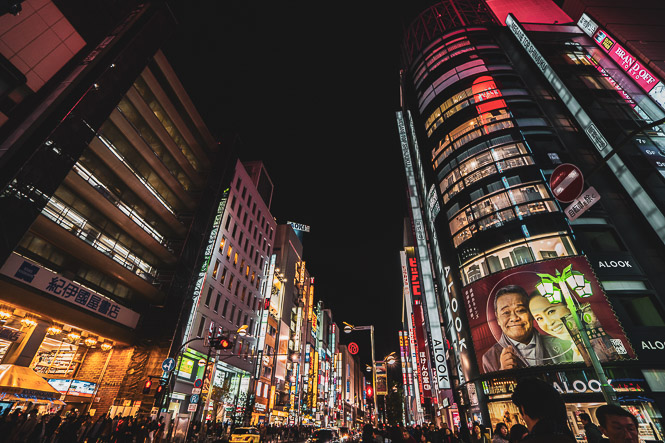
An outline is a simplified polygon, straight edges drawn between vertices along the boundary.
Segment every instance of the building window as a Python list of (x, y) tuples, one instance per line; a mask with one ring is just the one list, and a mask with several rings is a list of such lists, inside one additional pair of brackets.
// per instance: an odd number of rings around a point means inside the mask
[(203, 316), (201, 316), (201, 317), (197, 333), (197, 337), (202, 337), (203, 332), (204, 330), (206, 318)]
[(227, 311), (229, 304), (229, 300), (227, 297), (224, 302), (223, 308), (222, 311), (222, 317), (224, 317), (226, 318)]
[(232, 232), (232, 236), (235, 240), (236, 236), (238, 225), (237, 223), (234, 223), (234, 226)]
[(224, 230), (228, 232), (231, 220), (232, 219), (231, 214), (228, 214), (226, 219), (225, 226)]
[(232, 196), (232, 198), (230, 206), (233, 211), (235, 209), (236, 201), (236, 196), (234, 196), (236, 195)]
[(241, 179), (239, 177), (236, 182), (236, 190), (240, 190), (241, 183)]
[(218, 312), (219, 305), (221, 297), (222, 296), (220, 292), (218, 292), (217, 295), (213, 310), (216, 312)]
[(204, 305), (209, 307), (212, 294), (213, 288), (209, 286), (208, 291), (205, 300)]
[(238, 260), (238, 258), (239, 256), (237, 251), (234, 256), (233, 265), (235, 267), (237, 266)]
[(549, 258), (576, 255), (576, 251), (572, 245), (569, 237), (563, 233), (553, 236), (543, 235), (529, 238), (528, 240), (516, 241), (490, 249), (479, 254), (474, 251), (473, 256), (468, 259), (464, 256), (466, 251), (462, 251), (461, 257), (464, 261), (461, 267), (462, 273), (463, 285), (467, 285), (474, 281), (505, 269)]
[(219, 279), (221, 285), (223, 285), (225, 281), (227, 273), (227, 268), (225, 267), (223, 267), (222, 276), (221, 274), (220, 281)]
[(223, 254), (223, 250), (225, 245), (226, 240), (225, 237), (222, 236), (222, 238), (220, 242), (219, 248), (219, 252)]
[(228, 318), (230, 322), (233, 322), (233, 318), (235, 314), (236, 310), (236, 305), (234, 304), (233, 303), (230, 314)]
[(234, 275), (232, 272), (229, 276), (229, 280), (227, 288), (230, 292), (231, 290), (233, 285), (234, 279)]
[(625, 310), (631, 322), (635, 326), (643, 326), (641, 327), (656, 326), (661, 327), (665, 326), (665, 322), (662, 308), (659, 306), (658, 302), (654, 301), (652, 295), (646, 294), (645, 295), (629, 296), (621, 296), (617, 297), (622, 306)]
[(230, 243), (228, 250), (227, 248), (227, 252), (226, 256), (227, 258), (227, 262), (228, 260), (229, 262), (232, 255), (233, 247)]
[(240, 320), (242, 313), (242, 312), (239, 308), (237, 312), (237, 317), (235, 323), (238, 326), (240, 326)]
[(214, 280), (215, 278), (216, 280), (218, 271), (220, 264), (220, 262), (216, 260), (213, 271), (212, 276)]
[(241, 301), (244, 302), (245, 302), (246, 292), (247, 288), (244, 286), (243, 286), (241, 294)]
[(549, 195), (544, 184), (532, 184), (524, 186), (512, 188), (475, 202), (466, 207), (451, 219), (449, 226), (456, 247), (480, 231), (502, 226), (506, 223), (516, 219), (522, 219), (529, 216), (545, 212), (557, 212), (558, 208), (553, 200), (548, 199)]

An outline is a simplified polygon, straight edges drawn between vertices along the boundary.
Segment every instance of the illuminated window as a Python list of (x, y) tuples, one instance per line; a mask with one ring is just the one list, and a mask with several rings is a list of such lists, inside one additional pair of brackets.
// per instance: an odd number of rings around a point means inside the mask
[(524, 186), (510, 188), (506, 191), (500, 192), (475, 202), (463, 209), (450, 220), (449, 227), (453, 236), (453, 241), (456, 247), (473, 236), (477, 232), (500, 226), (515, 219), (522, 219), (531, 215), (543, 212), (555, 212), (559, 209), (551, 199), (544, 184), (531, 184)]
[(233, 265), (235, 267), (237, 266), (238, 260), (238, 252), (236, 252), (234, 256)]
[(255, 271), (252, 271), (251, 278), (251, 283), (254, 283), (256, 275)]
[(214, 268), (212, 275), (212, 276), (215, 280), (217, 277), (218, 270), (220, 265), (220, 262), (216, 260)]
[(222, 273), (222, 274), (219, 281), (220, 281), (220, 284), (223, 285), (225, 281), (227, 273), (227, 269), (228, 268), (224, 267)]
[(249, 275), (250, 271), (250, 267), (248, 264), (246, 267), (245, 274), (246, 279)]
[[(533, 160), (525, 146), (521, 143), (517, 143), (488, 149), (486, 144), (480, 145), (487, 151), (482, 151), (474, 156), (468, 157), (470, 150), (458, 156), (456, 160), (451, 161), (449, 166), (443, 168), (442, 172), (450, 171), (439, 184), (440, 189), (445, 203), (464, 188), (486, 177), (517, 167), (534, 164)], [(451, 165), (459, 165), (456, 167), (451, 169)], [(473, 149), (473, 152), (478, 152), (478, 149)]]
[(244, 270), (245, 265), (245, 260), (243, 259), (242, 258), (241, 263), (239, 268), (241, 271), (241, 273), (243, 268)]
[[(573, 246), (568, 235), (562, 232), (552, 236), (542, 235), (523, 240), (502, 245), (480, 253), (474, 252), (473, 257), (464, 261), (461, 267), (464, 286), (465, 285), (494, 273), (516, 266), (549, 258), (576, 255), (576, 251)], [(464, 257), (464, 251), (461, 256)]]
[(231, 256), (232, 256), (233, 246), (231, 245), (229, 245), (229, 247), (227, 251), (227, 260), (230, 260)]
[(223, 253), (224, 246), (225, 246), (226, 239), (223, 236), (220, 242), (219, 249), (220, 253)]
[(510, 115), (507, 109), (500, 109), (485, 113), (462, 124), (450, 131), (440, 140), (438, 146), (432, 151), (432, 157), (434, 159), (434, 169), (455, 150), (467, 143), (481, 136), (500, 130), (514, 127), (514, 125), (510, 120)]
[(229, 274), (229, 279), (227, 288), (230, 290), (231, 290), (234, 280), (234, 274), (230, 273), (232, 274)]

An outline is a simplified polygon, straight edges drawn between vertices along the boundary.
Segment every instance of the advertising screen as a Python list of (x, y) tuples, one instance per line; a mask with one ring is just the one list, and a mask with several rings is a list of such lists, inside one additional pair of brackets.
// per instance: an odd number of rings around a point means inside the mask
[(570, 310), (567, 300), (571, 300), (580, 318), (585, 322), (592, 348), (601, 362), (636, 357), (586, 258), (578, 256), (561, 259), (554, 259), (512, 268), (477, 281), (464, 288), (464, 296), (476, 355), (481, 373), (543, 365), (585, 362), (590, 363)]

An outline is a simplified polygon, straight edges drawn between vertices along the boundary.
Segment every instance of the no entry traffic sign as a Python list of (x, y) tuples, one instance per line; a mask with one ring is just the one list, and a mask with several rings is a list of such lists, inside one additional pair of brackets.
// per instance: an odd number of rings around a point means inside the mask
[(584, 179), (580, 170), (573, 164), (566, 163), (558, 166), (553, 172), (550, 178), (550, 188), (555, 198), (562, 203), (569, 203), (576, 199), (581, 194), (584, 184)]

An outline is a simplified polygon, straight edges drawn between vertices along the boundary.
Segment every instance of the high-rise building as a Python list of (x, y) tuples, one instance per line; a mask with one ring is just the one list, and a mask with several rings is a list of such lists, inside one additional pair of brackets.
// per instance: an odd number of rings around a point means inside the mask
[[(432, 380), (430, 396), (446, 421), (477, 420), (492, 428), (501, 420), (510, 425), (521, 419), (508, 397), (518, 378), (528, 373), (545, 379), (563, 395), (570, 418), (581, 412), (591, 412), (605, 401), (617, 402), (637, 416), (642, 438), (662, 438), (662, 377), (664, 367), (654, 340), (663, 326), (663, 267), (662, 180), (657, 162), (661, 152), (660, 128), (649, 128), (664, 115), (656, 100), (642, 86), (647, 74), (630, 77), (617, 59), (593, 41), (599, 35), (546, 14), (538, 16), (540, 24), (520, 24), (519, 11), (512, 15), (510, 2), (449, 0), (426, 9), (407, 30), (403, 47), (402, 108), (397, 114), (409, 194), (412, 225), (408, 229), (415, 252), (405, 266), (419, 277), (411, 282), (412, 304), (422, 306), (426, 328), (424, 359), (418, 358), (418, 372)], [(444, 335), (452, 352), (447, 365), (441, 364), (437, 335)], [(505, 13), (506, 26), (497, 20), (499, 5)], [(578, 422), (569, 421), (575, 434), (584, 433)], [(442, 407), (449, 403), (447, 380), (453, 393), (451, 407)]]
[[(259, 364), (256, 355), (258, 340), (260, 315), (263, 309), (276, 226), (275, 220), (270, 212), (269, 201), (258, 190), (258, 177), (269, 177), (260, 161), (251, 163), (248, 169), (238, 159), (230, 185), (219, 203), (214, 227), (210, 235), (210, 245), (205, 274), (201, 276), (200, 291), (188, 317), (187, 331), (183, 337), (175, 386), (169, 407), (173, 414), (187, 414), (192, 394), (201, 396), (201, 407), (205, 412), (199, 418), (217, 421), (238, 420), (227, 411), (240, 411), (237, 415), (244, 415), (245, 410), (253, 409), (254, 389), (262, 393), (263, 383), (257, 384), (254, 375)], [(219, 336), (229, 342), (226, 348), (214, 350), (210, 341)], [(203, 389), (197, 394), (193, 390), (197, 380), (203, 380)], [(251, 177), (247, 170), (252, 168), (261, 172)], [(207, 367), (198, 363), (201, 359), (209, 362)], [(213, 413), (208, 417), (208, 405), (212, 406)]]
[(182, 306), (191, 298), (192, 283), (200, 269), (209, 230), (225, 183), (229, 181), (227, 151), (214, 140), (160, 48), (175, 23), (164, 4), (137, 5), (109, 28), (97, 30), (106, 37), (85, 47), (80, 36), (54, 4), (48, 1), (26, 1), (21, 16), (1, 16), (5, 73), (12, 74), (15, 81), (4, 81), (2, 137), (0, 143), (1, 310), (3, 337), (0, 341), (2, 364), (31, 378), (22, 388), (35, 390), (34, 399), (47, 410), (53, 397), (43, 379), (62, 395), (67, 408), (125, 415), (152, 410), (156, 382), (145, 395), (140, 391), (145, 381), (162, 375), (161, 362), (167, 356)]

